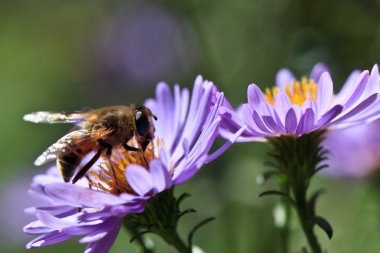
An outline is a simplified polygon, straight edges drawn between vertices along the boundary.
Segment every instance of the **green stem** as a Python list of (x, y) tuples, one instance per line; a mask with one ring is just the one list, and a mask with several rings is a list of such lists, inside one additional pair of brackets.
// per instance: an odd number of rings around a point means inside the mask
[(297, 213), (298, 216), (301, 224), (302, 229), (305, 235), (310, 248), (312, 253), (322, 253), (322, 249), (319, 243), (315, 234), (314, 233), (314, 223), (313, 218), (307, 208), (307, 206), (306, 191), (300, 191), (304, 194), (296, 194), (295, 192), (295, 197)]
[[(291, 210), (290, 209), (290, 205), (289, 200), (283, 197), (281, 197), (281, 199), (283, 206), (285, 214), (285, 222), (283, 226), (280, 230), (280, 247), (281, 253), (288, 253), (289, 249), (290, 226), (290, 218), (291, 220), (290, 214)], [(288, 185), (284, 185), (283, 190), (286, 194), (289, 194), (289, 189)]]

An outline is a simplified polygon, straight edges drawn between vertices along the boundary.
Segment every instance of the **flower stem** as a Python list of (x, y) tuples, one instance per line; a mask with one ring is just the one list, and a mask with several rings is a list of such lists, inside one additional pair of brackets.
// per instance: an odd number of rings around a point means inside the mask
[(321, 191), (317, 191), (310, 199), (306, 198), (312, 177), (320, 170), (327, 167), (323, 162), (325, 161), (327, 152), (321, 145), (325, 132), (322, 130), (300, 136), (286, 135), (266, 138), (273, 148), (273, 152), (269, 154), (273, 159), (269, 164), (277, 170), (278, 174), (278, 178), (284, 179), (280, 180), (281, 192), (275, 191), (267, 191), (264, 195), (276, 194), (282, 196), (285, 205), (286, 213), (286, 220), (281, 234), (282, 238), (282, 252), (288, 252), (289, 215), (290, 211), (286, 206), (290, 204), (295, 208), (302, 228), (312, 253), (322, 253), (322, 249), (314, 232), (315, 225), (318, 224), (331, 239), (332, 233), (332, 228), (325, 219), (315, 214), (315, 202)]
[(307, 201), (306, 194), (299, 194), (300, 196), (297, 194), (295, 198), (296, 208), (298, 217), (300, 221), (302, 229), (304, 233), (312, 253), (322, 253), (322, 250), (313, 229), (315, 224), (314, 223), (313, 218), (307, 208)]
[[(281, 253), (288, 253), (289, 251), (289, 246), (290, 228), (290, 224), (291, 216), (290, 218), (291, 213), (289, 200), (285, 198), (281, 198), (281, 203), (282, 201), (285, 216), (285, 220), (283, 225), (280, 229), (280, 245)], [(286, 185), (283, 190), (286, 194), (289, 194), (289, 187)]]

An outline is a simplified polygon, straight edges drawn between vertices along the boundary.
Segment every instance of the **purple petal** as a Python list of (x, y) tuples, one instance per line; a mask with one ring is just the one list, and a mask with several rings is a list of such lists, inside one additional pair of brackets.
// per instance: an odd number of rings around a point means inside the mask
[(298, 122), (302, 115), (302, 111), (301, 107), (297, 104), (293, 104), (295, 105), (292, 105), (292, 107), (295, 113), (297, 119), (297, 123)]
[(248, 103), (251, 107), (252, 109), (256, 110), (260, 107), (260, 103), (266, 100), (260, 88), (255, 84), (250, 84), (248, 87), (247, 95), (248, 97)]
[(369, 79), (368, 71), (363, 71), (355, 82), (354, 85), (355, 89), (350, 96), (349, 96), (344, 104), (345, 110), (357, 102), (362, 95), (366, 88), (368, 83), (368, 77)]
[(377, 64), (375, 64), (372, 69), (371, 74), (368, 81), (368, 85), (366, 93), (368, 96), (373, 94), (374, 93), (378, 93), (380, 89), (380, 80), (379, 69)]
[(150, 174), (146, 169), (141, 166), (134, 164), (130, 164), (126, 169), (126, 173), (125, 171), (126, 177), (128, 182), (135, 192), (141, 196), (143, 196), (153, 189), (152, 179)]
[(172, 181), (171, 182), (171, 177), (167, 168), (163, 166), (163, 165), (159, 160), (155, 160), (150, 163), (150, 172), (152, 177), (152, 181), (155, 186), (157, 190), (157, 192), (160, 192), (166, 189), (171, 187)]
[(45, 225), (56, 230), (60, 230), (67, 227), (75, 225), (77, 223), (74, 221), (67, 221), (63, 219), (58, 218), (52, 215), (42, 211), (37, 211), (36, 213), (36, 217)]
[(280, 132), (286, 132), (285, 125), (284, 127), (285, 117), (283, 123), (279, 116), (277, 112), (276, 111), (275, 109), (274, 114), (276, 122), (277, 125), (280, 130)]
[(272, 130), (274, 132), (279, 132), (281, 131), (274, 119), (270, 116), (263, 116), (262, 118), (266, 126)]
[(118, 219), (113, 218), (106, 220), (101, 226), (97, 226), (99, 227), (91, 232), (91, 233), (84, 237), (80, 239), (79, 243), (92, 243), (98, 241), (102, 239), (106, 236), (116, 227), (116, 228), (121, 226), (121, 221)]
[(336, 103), (338, 104), (342, 104), (342, 103), (349, 95), (355, 88), (354, 86), (355, 82), (358, 78), (359, 77), (361, 72), (358, 70), (356, 70), (352, 72), (347, 79), (339, 93), (336, 96)]
[(108, 253), (113, 244), (116, 239), (119, 232), (121, 226), (121, 222), (120, 221), (115, 219), (115, 221), (109, 222), (110, 230), (108, 230), (107, 235), (100, 240), (93, 242), (88, 244), (84, 252), (85, 253)]
[(208, 156), (206, 161), (204, 162), (207, 163), (208, 163), (212, 161), (218, 157), (226, 151), (240, 136), (245, 130), (247, 127), (248, 126), (244, 126), (236, 132), (232, 137), (228, 139), (228, 141), (224, 144), (217, 150), (213, 153), (209, 155)]
[(305, 109), (311, 108), (313, 110), (315, 115), (318, 115), (316, 102), (314, 100), (310, 99), (306, 99), (302, 105), (302, 111), (304, 112), (307, 110)]
[(46, 234), (51, 232), (55, 230), (54, 229), (47, 227), (39, 220), (35, 220), (37, 221), (34, 221), (25, 226), (24, 226), (23, 230), (25, 233), (32, 234)]
[(260, 103), (259, 110), (257, 110), (260, 114), (262, 116), (274, 116), (274, 112), (273, 107), (269, 102), (265, 101), (264, 101)]
[(29, 249), (35, 248), (48, 245), (55, 244), (69, 239), (73, 237), (74, 236), (70, 235), (58, 232), (59, 231), (53, 231), (53, 232), (40, 236), (36, 238), (27, 244), (26, 248)]
[(94, 190), (68, 183), (53, 183), (46, 186), (45, 190), (47, 194), (56, 199), (61, 200), (73, 206), (82, 207), (87, 207), (102, 208), (108, 205), (112, 205), (123, 204), (123, 200), (112, 194)]
[(293, 108), (290, 108), (286, 115), (285, 122), (285, 128), (287, 133), (295, 133), (295, 131), (297, 127), (297, 118)]
[(311, 72), (310, 78), (314, 80), (317, 83), (319, 83), (320, 78), (324, 72), (326, 72), (330, 73), (330, 71), (328, 67), (325, 64), (321, 63), (317, 63), (313, 68)]
[(278, 71), (276, 77), (276, 86), (277, 86), (282, 89), (285, 90), (286, 85), (291, 85), (293, 80), (296, 80), (295, 76), (294, 76), (290, 70), (286, 69), (282, 69)]
[(256, 124), (254, 120), (253, 111), (251, 107), (247, 104), (243, 104), (242, 107), (242, 116), (243, 120), (251, 131), (255, 133), (265, 133), (268, 131), (264, 130), (264, 131), (258, 126)]
[(285, 123), (285, 120), (286, 114), (289, 110), (292, 105), (292, 104), (289, 98), (286, 94), (285, 92), (281, 91), (275, 96), (274, 101), (274, 108), (282, 122), (283, 123)]
[(268, 133), (270, 133), (269, 129), (267, 129), (267, 128), (262, 120), (261, 116), (255, 111), (253, 111), (253, 121), (254, 121), (256, 126), (262, 131)]
[(341, 105), (336, 105), (327, 112), (319, 119), (317, 123), (317, 127), (321, 127), (325, 125), (331, 121), (336, 117), (342, 112), (343, 108)]
[(347, 119), (351, 118), (357, 114), (368, 108), (371, 104), (375, 102), (378, 97), (378, 94), (374, 94), (372, 95), (363, 101), (358, 105), (353, 108), (353, 109), (346, 113), (345, 114), (334, 121), (334, 123), (341, 122)]
[(315, 120), (315, 115), (312, 109), (310, 108), (308, 108), (302, 116), (300, 120), (300, 122), (297, 128), (296, 134), (299, 135), (303, 135), (301, 134), (308, 133), (313, 128)]
[(319, 113), (324, 114), (328, 109), (331, 103), (333, 96), (333, 83), (331, 78), (328, 72), (324, 72), (326, 73), (323, 73), (318, 84), (317, 99), (317, 104)]

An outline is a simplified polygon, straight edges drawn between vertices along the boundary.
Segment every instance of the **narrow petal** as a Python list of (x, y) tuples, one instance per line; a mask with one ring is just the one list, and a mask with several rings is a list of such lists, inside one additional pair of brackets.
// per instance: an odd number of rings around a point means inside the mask
[(285, 121), (286, 113), (288, 112), (292, 105), (292, 104), (289, 98), (286, 94), (285, 92), (281, 91), (275, 96), (274, 101), (274, 108), (282, 122), (284, 125)]
[(295, 131), (297, 127), (297, 118), (293, 108), (290, 108), (286, 115), (285, 122), (285, 128), (287, 133), (295, 133)]
[(27, 244), (26, 248), (29, 249), (36, 248), (44, 246), (58, 243), (69, 239), (73, 237), (72, 235), (68, 235), (57, 231), (54, 231), (47, 234), (45, 234), (36, 238)]
[(36, 217), (45, 225), (50, 228), (52, 228), (56, 230), (60, 230), (67, 227), (72, 226), (76, 224), (75, 222), (70, 222), (63, 219), (58, 218), (46, 212), (41, 211), (37, 211), (36, 213)]
[(280, 132), (281, 130), (278, 126), (274, 119), (270, 116), (263, 116), (262, 118), (266, 126), (272, 130), (274, 132)]
[(243, 104), (242, 107), (242, 116), (243, 120), (251, 131), (253, 132), (262, 133), (266, 133), (267, 131), (265, 127), (264, 128), (260, 128), (256, 123), (254, 119), (253, 111), (251, 107), (247, 104)]
[(321, 63), (317, 63), (313, 68), (311, 72), (310, 77), (312, 79), (317, 83), (319, 82), (320, 78), (324, 72), (326, 72), (330, 73), (330, 71), (328, 67), (325, 64)]
[(135, 192), (141, 196), (143, 196), (153, 189), (152, 179), (150, 174), (146, 169), (139, 165), (134, 164), (130, 164), (126, 169), (126, 173), (125, 171), (126, 177), (128, 182)]
[(285, 90), (286, 85), (290, 85), (294, 79), (295, 81), (296, 79), (295, 77), (290, 70), (286, 69), (282, 69), (278, 71), (276, 77), (276, 86), (277, 86), (282, 89)]
[(333, 83), (331, 77), (328, 72), (324, 72), (326, 73), (323, 73), (320, 79), (318, 84), (317, 99), (317, 104), (319, 113), (323, 114), (328, 110), (330, 105), (333, 98)]
[(348, 119), (352, 118), (352, 120), (354, 120), (353, 117), (357, 114), (368, 108), (369, 106), (375, 102), (379, 95), (378, 94), (374, 94), (372, 95), (353, 108), (353, 109), (348, 112), (344, 114), (340, 117), (335, 120), (334, 123), (340, 122), (345, 120)]
[(336, 103), (338, 104), (342, 104), (342, 103), (349, 95), (355, 88), (354, 86), (355, 82), (360, 75), (362, 73), (358, 70), (354, 70), (349, 76), (342, 87), (342, 88), (338, 94), (336, 96)]
[(264, 101), (265, 101), (265, 99), (264, 95), (259, 87), (255, 84), (250, 84), (248, 87), (247, 95), (248, 97), (248, 103), (252, 108), (252, 109), (256, 110), (260, 107), (260, 103)]
[(110, 222), (110, 230), (108, 230), (107, 234), (102, 239), (89, 243), (86, 248), (84, 252), (85, 253), (108, 253), (117, 237), (118, 234), (121, 226), (121, 222), (117, 220)]
[(47, 227), (39, 220), (37, 220), (30, 223), (23, 227), (23, 231), (26, 233), (31, 234), (46, 234), (51, 232), (55, 230), (54, 229)]
[(354, 86), (354, 89), (352, 93), (348, 96), (347, 100), (345, 100), (344, 104), (345, 110), (355, 104), (359, 99), (362, 95), (366, 88), (368, 84), (368, 80), (369, 76), (368, 71), (363, 71), (360, 75), (356, 80), (353, 86)]
[(341, 113), (343, 109), (343, 106), (339, 105), (336, 105), (323, 115), (322, 116), (318, 121), (317, 123), (317, 127), (321, 127), (325, 125), (331, 121)]
[(368, 81), (368, 86), (366, 91), (366, 95), (371, 95), (374, 93), (378, 93), (380, 89), (380, 78), (379, 69), (377, 64), (375, 64), (372, 69), (371, 74)]
[(257, 112), (258, 111), (253, 111), (253, 121), (254, 121), (256, 126), (262, 131), (267, 133), (271, 133), (271, 132), (265, 125), (261, 117)]
[(123, 200), (112, 194), (90, 189), (68, 183), (53, 183), (45, 186), (45, 192), (52, 197), (59, 200), (69, 203), (73, 206), (82, 207), (87, 207), (102, 208), (109, 205), (123, 204)]
[(206, 161), (204, 162), (207, 163), (208, 163), (212, 161), (218, 157), (226, 151), (240, 136), (245, 130), (247, 127), (248, 126), (244, 126), (236, 132), (232, 137), (228, 139), (228, 141), (224, 144), (217, 150), (213, 153), (209, 155), (208, 156)]
[(296, 134), (299, 135), (303, 135), (301, 134), (307, 133), (311, 131), (314, 125), (315, 121), (315, 115), (312, 109), (310, 108), (308, 108), (302, 116), (300, 120), (300, 122), (297, 128)]
[(160, 160), (155, 160), (150, 163), (150, 172), (152, 177), (152, 181), (158, 193), (166, 189), (171, 187), (171, 177), (167, 168), (163, 166), (163, 165)]

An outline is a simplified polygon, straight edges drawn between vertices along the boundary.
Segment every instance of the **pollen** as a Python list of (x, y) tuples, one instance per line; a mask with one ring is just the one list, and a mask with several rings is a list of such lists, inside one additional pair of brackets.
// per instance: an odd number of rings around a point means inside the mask
[[(110, 160), (104, 158), (102, 162), (97, 169), (91, 171), (90, 175), (87, 178), (89, 182), (89, 188), (96, 189), (114, 194), (129, 193), (134, 193), (127, 180), (125, 176), (125, 171), (129, 164), (135, 164), (139, 165), (144, 169), (149, 170), (149, 162), (153, 160), (158, 158), (155, 151), (155, 148), (159, 148), (162, 146), (162, 142), (157, 137), (156, 140), (150, 143), (146, 149), (144, 153), (141, 151), (128, 151), (123, 148), (120, 148), (114, 151)], [(130, 146), (134, 146), (135, 141), (131, 140), (129, 143)]]
[[(313, 79), (308, 79), (304, 77), (299, 81), (293, 80), (291, 84), (286, 84), (285, 88), (285, 92), (286, 94), (289, 98), (292, 104), (297, 104), (301, 106), (308, 99), (316, 100), (317, 98), (317, 85), (314, 81)], [(274, 97), (278, 94), (279, 90), (278, 86), (271, 89), (267, 88), (264, 95), (266, 100), (271, 104), (274, 105)]]

